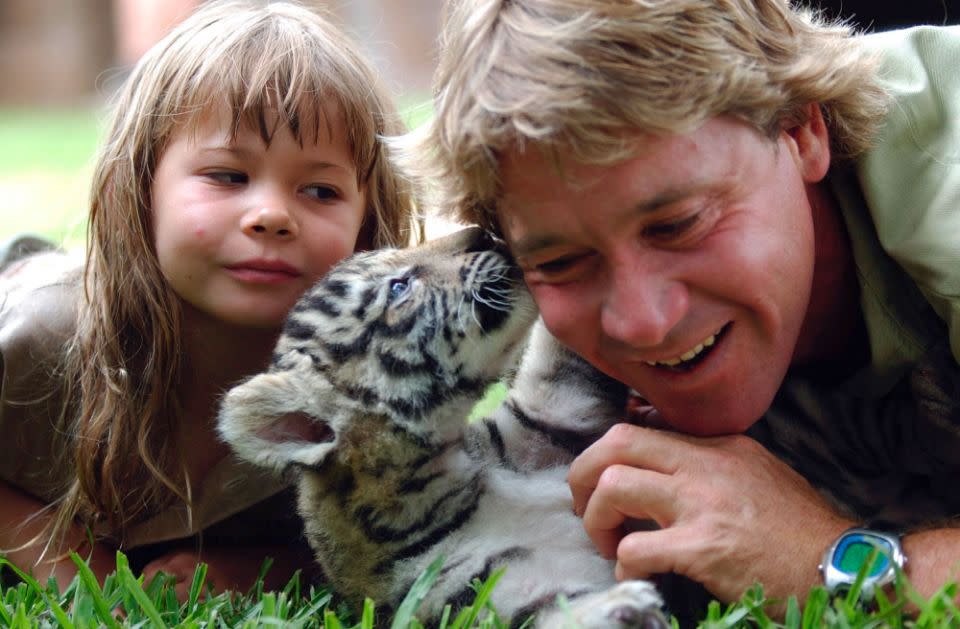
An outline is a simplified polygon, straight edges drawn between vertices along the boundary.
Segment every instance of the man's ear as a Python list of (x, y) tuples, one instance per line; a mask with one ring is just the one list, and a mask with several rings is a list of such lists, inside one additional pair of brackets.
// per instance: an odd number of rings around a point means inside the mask
[(222, 438), (239, 457), (251, 463), (280, 472), (295, 464), (311, 467), (319, 466), (334, 449), (338, 441), (334, 423), (335, 411), (326, 404), (336, 393), (325, 379), (314, 373), (308, 378), (300, 370), (264, 373), (253, 377), (230, 390), (222, 401), (218, 418), (218, 430)]
[(825, 177), (830, 166), (831, 158), (829, 133), (819, 104), (811, 103), (804, 108), (804, 120), (800, 123), (790, 123), (784, 127), (783, 132), (787, 138), (791, 153), (797, 164), (804, 181), (809, 184), (817, 183)]

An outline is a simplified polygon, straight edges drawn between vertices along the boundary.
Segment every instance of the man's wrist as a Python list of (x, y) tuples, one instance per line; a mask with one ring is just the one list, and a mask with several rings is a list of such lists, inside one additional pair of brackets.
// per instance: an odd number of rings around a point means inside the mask
[(864, 598), (872, 598), (876, 589), (881, 588), (893, 582), (898, 571), (903, 569), (906, 559), (898, 533), (885, 530), (863, 527), (852, 527), (841, 533), (825, 551), (820, 567), (826, 589), (834, 593), (850, 588), (859, 582)]

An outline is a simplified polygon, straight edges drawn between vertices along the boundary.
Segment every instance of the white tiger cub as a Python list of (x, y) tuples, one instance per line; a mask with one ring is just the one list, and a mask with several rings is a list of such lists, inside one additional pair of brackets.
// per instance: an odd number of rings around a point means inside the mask
[[(441, 575), (417, 614), (428, 621), (439, 617), (445, 602), (466, 603), (473, 599), (470, 583), (505, 565), (507, 569), (492, 596), (500, 615), (520, 621), (537, 611), (537, 626), (666, 628), (658, 592), (648, 581), (614, 582), (612, 562), (599, 557), (573, 510), (565, 472), (574, 455), (621, 416), (625, 391), (536, 328), (506, 400), (489, 419), (469, 424), (465, 418), (487, 387), (513, 365), (538, 315), (531, 298), (508, 256), (478, 229), (472, 228), (416, 248), (359, 253), (337, 266), (292, 308), (268, 370), (229, 390), (221, 407), (218, 430), (239, 456), (255, 464), (295, 474), (299, 481), (299, 510), (316, 557), (336, 590), (355, 602), (366, 596), (395, 609), (417, 576), (440, 554), (446, 559)], [(570, 599), (569, 610), (553, 606), (558, 593)]]

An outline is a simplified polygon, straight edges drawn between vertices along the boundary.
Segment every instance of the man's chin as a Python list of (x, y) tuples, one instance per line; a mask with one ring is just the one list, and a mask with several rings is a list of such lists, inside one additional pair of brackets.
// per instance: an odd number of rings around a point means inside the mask
[(729, 418), (691, 419), (690, 414), (679, 414), (675, 418), (661, 412), (650, 404), (643, 404), (632, 408), (628, 407), (628, 418), (631, 423), (642, 426), (663, 430), (667, 430), (699, 437), (714, 437), (737, 434), (742, 434), (754, 424), (757, 420), (745, 420), (741, 418)]

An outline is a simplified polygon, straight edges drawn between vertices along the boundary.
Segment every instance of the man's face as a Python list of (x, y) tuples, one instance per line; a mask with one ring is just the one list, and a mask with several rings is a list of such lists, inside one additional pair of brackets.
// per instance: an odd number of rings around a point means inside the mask
[(791, 361), (810, 296), (814, 259), (813, 222), (805, 187), (823, 175), (811, 176), (802, 144), (786, 131), (772, 141), (732, 118), (714, 118), (693, 133), (659, 137), (639, 136), (635, 157), (611, 166), (587, 166), (560, 157), (559, 165), (534, 148), (505, 155), (501, 162), (504, 189), (498, 217), (548, 328), (556, 337), (607, 373), (637, 390), (658, 410), (661, 420), (681, 431), (704, 436), (744, 431), (768, 409)]

